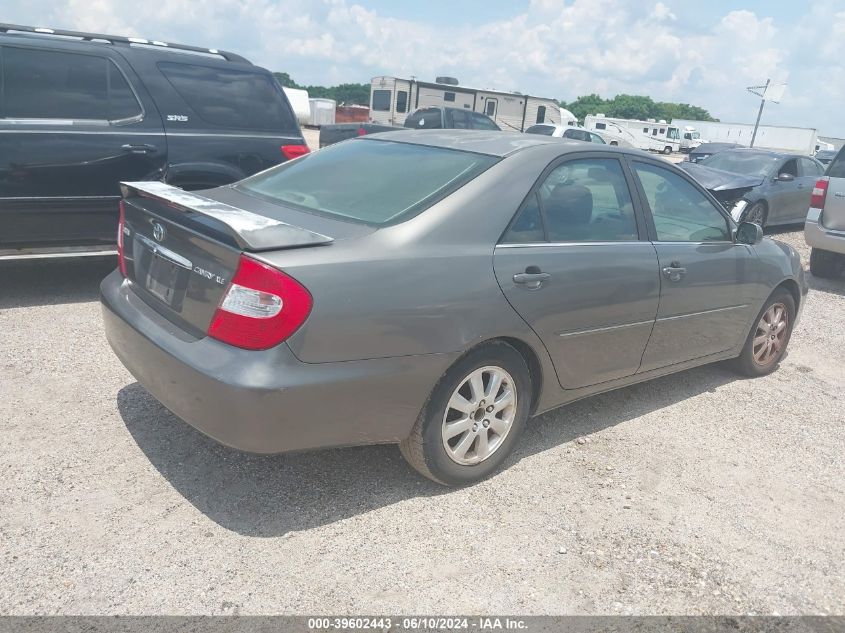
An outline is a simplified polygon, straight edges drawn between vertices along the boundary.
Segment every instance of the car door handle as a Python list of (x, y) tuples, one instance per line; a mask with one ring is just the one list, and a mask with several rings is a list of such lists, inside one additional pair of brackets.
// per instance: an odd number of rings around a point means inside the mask
[(524, 273), (518, 273), (513, 275), (513, 279), (514, 283), (524, 285), (530, 289), (538, 289), (542, 284), (552, 276), (548, 273), (542, 272), (537, 266), (529, 266)]
[(662, 268), (663, 275), (672, 282), (678, 282), (686, 275), (686, 268), (680, 266), (679, 262), (672, 262), (669, 266)]
[(148, 144), (125, 144), (120, 147), (123, 151), (135, 154), (141, 154), (154, 153), (158, 150), (155, 146)]

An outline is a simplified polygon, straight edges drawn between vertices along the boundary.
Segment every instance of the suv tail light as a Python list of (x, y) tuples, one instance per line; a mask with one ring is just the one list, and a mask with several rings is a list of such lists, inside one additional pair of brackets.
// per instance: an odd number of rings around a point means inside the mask
[(267, 349), (284, 341), (302, 325), (310, 313), (313, 303), (310, 293), (297, 281), (279, 270), (241, 254), (237, 269), (209, 325), (208, 335), (233, 346), (251, 350)]
[(280, 147), (280, 149), (285, 158), (289, 160), (296, 158), (309, 153), (309, 148), (305, 145), (298, 144), (294, 145), (284, 145)]
[(119, 204), (119, 220), (117, 234), (117, 242), (118, 262), (120, 271), (123, 277), (127, 277), (127, 267), (125, 258), (124, 239), (125, 217), (125, 205), (122, 199)]
[(827, 177), (818, 179), (812, 191), (810, 206), (813, 208), (823, 209), (825, 204), (829, 181)]

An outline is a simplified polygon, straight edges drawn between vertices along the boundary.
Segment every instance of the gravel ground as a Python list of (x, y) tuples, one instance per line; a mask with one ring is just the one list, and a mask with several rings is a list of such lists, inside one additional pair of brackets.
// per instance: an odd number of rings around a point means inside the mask
[[(161, 407), (126, 372), (105, 344), (96, 296), (98, 281), (114, 267), (114, 260), (0, 265), (0, 509), (0, 614), (394, 613), (635, 614), (845, 614), (845, 505), (843, 357), (845, 353), (845, 281), (823, 282), (810, 278), (813, 287), (788, 357), (774, 375), (758, 380), (741, 380), (722, 366), (708, 366), (580, 402), (534, 419), (505, 472), (470, 488), (447, 491), (414, 474), (391, 445), (268, 457), (241, 454), (213, 443)], [(806, 253), (800, 231), (779, 235)]]

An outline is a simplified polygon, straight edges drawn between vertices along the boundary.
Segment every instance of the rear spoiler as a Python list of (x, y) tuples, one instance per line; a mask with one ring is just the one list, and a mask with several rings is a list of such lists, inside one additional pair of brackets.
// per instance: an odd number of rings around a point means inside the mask
[(120, 182), (123, 198), (141, 197), (159, 201), (172, 208), (185, 212), (192, 212), (215, 219), (221, 225), (220, 229), (235, 241), (238, 247), (247, 251), (257, 251), (325, 244), (331, 243), (333, 238), (262, 215), (245, 210), (157, 181)]

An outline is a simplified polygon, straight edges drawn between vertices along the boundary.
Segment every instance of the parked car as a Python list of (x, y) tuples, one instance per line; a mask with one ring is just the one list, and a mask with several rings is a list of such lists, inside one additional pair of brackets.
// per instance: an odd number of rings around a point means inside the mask
[(722, 151), (698, 163), (683, 162), (680, 166), (694, 177), (717, 197), (730, 211), (735, 220), (753, 222), (763, 227), (798, 223), (805, 220), (813, 186), (824, 170), (819, 162), (808, 156), (755, 149), (743, 148)]
[(121, 180), (161, 180), (184, 189), (202, 189), (232, 183), (308, 151), (287, 99), (270, 73), (234, 53), (99, 34), (44, 29), (2, 24), (0, 28), (0, 76), (3, 80), (0, 103), (0, 255), (15, 256), (30, 253), (115, 250)]
[(424, 107), (416, 110), (408, 115), (402, 127), (372, 123), (327, 125), (320, 129), (319, 144), (321, 148), (352, 138), (369, 134), (399, 130), (404, 128), (423, 129), (462, 129), (497, 130), (501, 129), (491, 118), (483, 114), (462, 108), (448, 107)]
[(819, 150), (814, 154), (814, 158), (826, 167), (830, 164), (837, 155), (837, 151), (833, 150)]
[(698, 163), (712, 155), (729, 149), (734, 149), (743, 147), (742, 145), (735, 143), (707, 142), (701, 144), (697, 147), (690, 149), (687, 159), (688, 162)]
[(805, 241), (811, 247), (810, 270), (814, 276), (825, 278), (836, 277), (845, 273), (845, 149), (839, 151), (828, 167), (825, 175), (816, 182), (812, 192), (809, 211), (805, 223)]
[(548, 124), (536, 124), (526, 129), (525, 133), (575, 140), (600, 144), (606, 144), (605, 139), (598, 134), (584, 129), (572, 126)]
[(260, 453), (395, 441), (412, 466), (436, 481), (454, 485), (474, 482), (499, 468), (516, 443), (528, 417), (580, 398), (703, 364), (728, 359), (745, 375), (760, 376), (776, 369), (801, 311), (806, 288), (799, 256), (789, 246), (764, 238), (758, 225), (734, 222), (719, 202), (687, 174), (662, 159), (633, 150), (561, 142), (547, 137), (459, 130), (408, 130), (342, 142), (228, 186), (192, 194), (158, 182), (125, 183), (119, 268), (101, 284), (105, 331), (113, 350), (138, 381), (176, 415), (224, 444)]

